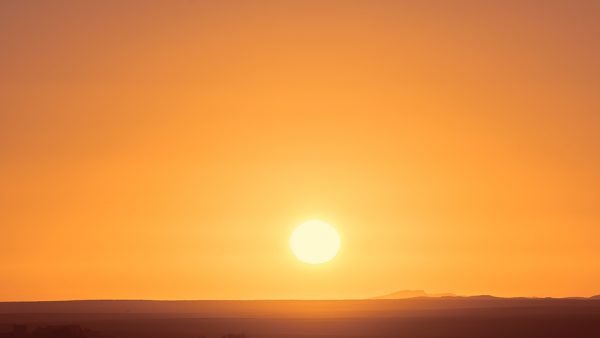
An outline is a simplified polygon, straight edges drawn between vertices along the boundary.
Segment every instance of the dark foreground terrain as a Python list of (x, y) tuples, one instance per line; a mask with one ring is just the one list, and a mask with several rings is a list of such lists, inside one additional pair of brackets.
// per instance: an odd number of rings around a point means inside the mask
[(483, 338), (510, 337), (545, 338), (562, 337), (569, 338), (600, 337), (600, 299), (546, 299), (475, 297), (450, 297), (446, 298), (421, 298), (393, 300), (301, 301), (89, 301), (0, 303), (0, 338), (83, 338), (90, 337), (135, 338), (157, 338), (246, 337), (407, 337), (421, 338), (438, 337)]

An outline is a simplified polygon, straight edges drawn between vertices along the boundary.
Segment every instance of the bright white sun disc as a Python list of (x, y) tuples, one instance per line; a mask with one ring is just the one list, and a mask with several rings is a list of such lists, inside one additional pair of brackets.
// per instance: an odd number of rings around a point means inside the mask
[(290, 247), (295, 256), (301, 261), (310, 264), (319, 264), (327, 262), (335, 257), (340, 248), (340, 239), (338, 233), (332, 226), (325, 222), (317, 220), (312, 220), (299, 225), (293, 232), (290, 238)]

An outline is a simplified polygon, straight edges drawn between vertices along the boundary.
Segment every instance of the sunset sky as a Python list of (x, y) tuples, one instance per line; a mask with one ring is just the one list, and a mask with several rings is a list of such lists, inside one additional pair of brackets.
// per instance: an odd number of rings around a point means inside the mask
[[(371, 297), (404, 289), (505, 296), (589, 296), (600, 292), (600, 2), (594, 1), (122, 1), (29, 1), (0, 1), (0, 300), (117, 299), (323, 299)], [(287, 243), (295, 226), (315, 218), (333, 224), (342, 239), (338, 256), (324, 265), (309, 265), (296, 260)]]

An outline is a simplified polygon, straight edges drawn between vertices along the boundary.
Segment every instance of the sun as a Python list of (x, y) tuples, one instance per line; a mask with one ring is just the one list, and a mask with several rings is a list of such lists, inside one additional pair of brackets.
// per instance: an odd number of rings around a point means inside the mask
[(321, 264), (329, 261), (335, 257), (341, 247), (340, 238), (335, 228), (325, 222), (318, 220), (311, 220), (300, 225), (292, 232), (290, 239), (290, 247), (295, 256), (301, 261), (310, 264)]

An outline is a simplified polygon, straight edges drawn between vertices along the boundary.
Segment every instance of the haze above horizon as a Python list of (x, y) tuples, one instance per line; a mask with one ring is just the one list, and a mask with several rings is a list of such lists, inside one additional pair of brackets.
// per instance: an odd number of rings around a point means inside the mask
[[(590, 296), (600, 293), (600, 99), (599, 1), (256, 1), (65, 1), (0, 1), (0, 300), (89, 299), (335, 299), (364, 298), (398, 289), (448, 290), (457, 294), (544, 297)], [(296, 258), (288, 243), (295, 228), (310, 220), (322, 220), (335, 228), (316, 256), (311, 241), (323, 240), (322, 231), (303, 238), (295, 253), (309, 264)]]

